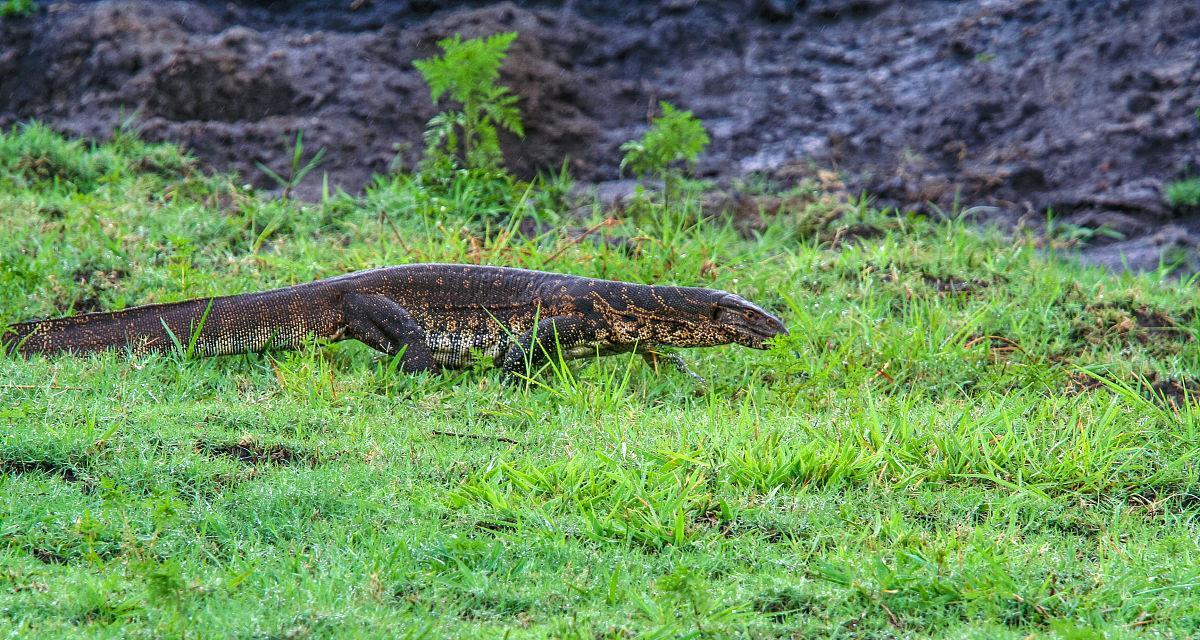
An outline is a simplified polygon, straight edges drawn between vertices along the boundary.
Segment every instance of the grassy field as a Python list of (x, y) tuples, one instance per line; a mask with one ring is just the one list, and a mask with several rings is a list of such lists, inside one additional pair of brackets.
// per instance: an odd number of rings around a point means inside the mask
[(786, 194), (787, 210), (746, 238), (723, 219), (697, 221), (695, 200), (678, 198), (668, 209), (637, 203), (597, 234), (643, 238), (636, 251), (550, 233), (526, 240), (506, 226), (512, 211), (549, 218), (566, 207), (561, 180), (531, 186), (483, 176), (388, 177), (357, 198), (333, 193), (316, 203), (287, 202), (249, 191), (231, 176), (205, 176), (173, 147), (146, 145), (126, 133), (101, 148), (67, 142), (37, 127), (0, 136), (0, 322), (267, 288), (391, 263), (447, 261), (523, 266), (599, 277), (726, 288), (779, 312), (793, 333), (769, 352), (727, 347), (685, 353), (708, 386), (623, 356), (579, 363), (526, 386), (505, 387), (495, 369), (407, 377), (359, 343), (315, 344), (301, 352), (191, 360), (180, 354), (129, 359), (123, 355), (0, 360), (0, 637), (477, 638), (864, 638), (1185, 637), (1200, 633), (1200, 415), (1190, 397), (1200, 366), (1196, 293), (1192, 284), (1090, 271), (1059, 260), (1037, 240), (881, 211), (803, 187)]

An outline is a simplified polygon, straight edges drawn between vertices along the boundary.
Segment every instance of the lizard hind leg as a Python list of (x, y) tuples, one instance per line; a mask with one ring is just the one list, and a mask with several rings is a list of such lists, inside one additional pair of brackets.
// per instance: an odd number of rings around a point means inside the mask
[(403, 351), (401, 367), (405, 373), (435, 370), (435, 366), (431, 350), (426, 340), (426, 333), (404, 308), (385, 296), (354, 293), (348, 293), (342, 298), (346, 322), (346, 335), (390, 356), (395, 356)]

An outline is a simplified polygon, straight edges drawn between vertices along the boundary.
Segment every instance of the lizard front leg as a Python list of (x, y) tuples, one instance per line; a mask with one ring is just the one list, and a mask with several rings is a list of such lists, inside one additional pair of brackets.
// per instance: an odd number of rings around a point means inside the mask
[(394, 356), (404, 350), (401, 365), (404, 372), (411, 373), (435, 369), (431, 351), (427, 343), (425, 332), (403, 307), (385, 296), (354, 293), (347, 293), (343, 298), (343, 307), (346, 320), (346, 335), (390, 356)]
[(521, 335), (516, 337), (504, 356), (502, 368), (506, 377), (532, 376), (555, 355), (566, 352), (567, 357), (574, 357), (568, 352), (571, 348), (586, 344), (590, 339), (589, 331), (582, 320), (566, 316), (555, 316), (543, 319), (533, 328)]
[(669, 352), (666, 353), (649, 350), (640, 352), (645, 362), (658, 372), (658, 366), (660, 359), (664, 359), (668, 362), (678, 371), (688, 376), (701, 385), (707, 385), (706, 379), (693, 371), (687, 364), (683, 357), (679, 353)]

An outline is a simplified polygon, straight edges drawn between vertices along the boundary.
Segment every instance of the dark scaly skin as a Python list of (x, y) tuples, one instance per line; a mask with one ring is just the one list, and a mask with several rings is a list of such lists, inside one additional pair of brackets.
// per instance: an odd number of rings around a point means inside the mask
[(171, 333), (186, 348), (194, 338), (193, 354), (211, 356), (296, 348), (311, 337), (332, 341), (355, 338), (388, 355), (401, 354), (405, 372), (468, 367), (474, 353), (490, 356), (510, 374), (525, 374), (542, 366), (553, 353), (570, 358), (638, 351), (648, 355), (656, 346), (699, 347), (734, 343), (763, 350), (771, 337), (788, 333), (780, 320), (737, 295), (710, 289), (638, 284), (511, 268), (452, 264), (414, 264), (369, 270), (270, 291), (154, 305), (14, 324), (0, 338), (0, 343), (19, 354), (87, 353), (123, 347), (137, 353), (175, 349)]

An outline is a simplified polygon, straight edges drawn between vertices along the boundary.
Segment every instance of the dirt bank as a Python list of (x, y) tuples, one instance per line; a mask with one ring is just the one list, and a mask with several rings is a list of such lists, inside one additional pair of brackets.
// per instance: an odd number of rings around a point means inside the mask
[(1087, 255), (1101, 262), (1153, 266), (1162, 250), (1200, 247), (1200, 223), (1168, 210), (1160, 194), (1162, 183), (1200, 171), (1200, 126), (1192, 114), (1200, 104), (1200, 4), (1175, 0), (1050, 1), (1036, 0), (791, 0), (608, 2), (601, 0), (524, 3), (314, 0), (292, 2), (46, 2), (32, 18), (0, 21), (0, 125), (37, 117), (73, 134), (104, 137), (125, 113), (136, 112), (146, 137), (180, 141), (216, 167), (236, 169), (265, 185), (255, 161), (283, 168), (287, 141), (301, 128), (310, 147), (326, 146), (329, 178), (353, 191), (397, 159), (410, 165), (419, 157), (422, 125), (435, 111), (410, 61), (436, 53), (435, 40), (460, 31), (465, 37), (512, 29), (521, 32), (505, 70), (506, 80), (521, 96), (529, 135), (506, 146), (511, 166), (526, 174), (571, 157), (575, 172), (589, 181), (615, 179), (619, 144), (641, 132), (652, 104), (665, 98), (693, 111), (707, 122), (714, 141), (700, 170), (725, 177), (810, 163), (838, 168), (851, 176), (850, 185), (904, 206), (991, 204), (1010, 221), (1024, 214), (1040, 220), (1050, 206), (1068, 221), (1092, 227), (1105, 225), (1127, 236), (1123, 242), (1099, 239)]

